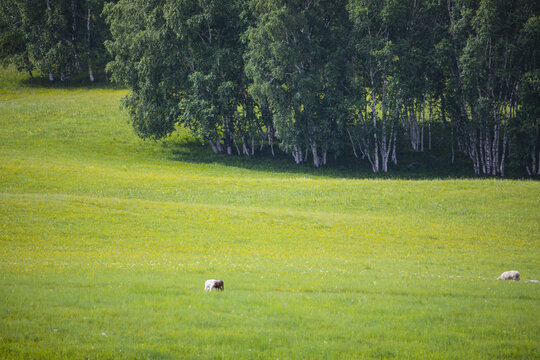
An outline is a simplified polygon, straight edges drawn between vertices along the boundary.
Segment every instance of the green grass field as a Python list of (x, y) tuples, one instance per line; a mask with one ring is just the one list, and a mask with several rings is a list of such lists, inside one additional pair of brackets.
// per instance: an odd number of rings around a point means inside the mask
[[(540, 277), (540, 183), (531, 181), (463, 179), (451, 180), (412, 180), (363, 178), (330, 168), (321, 171), (290, 165), (290, 159), (252, 161), (213, 154), (181, 132), (161, 143), (136, 139), (119, 104), (126, 90), (94, 87), (51, 87), (34, 85), (9, 69), (0, 74), (0, 359), (103, 359), (218, 358), (311, 359), (322, 358), (501, 359), (540, 358), (540, 285), (527, 282)], [(225, 281), (224, 293), (204, 293), (204, 280), (215, 277)], [(520, 270), (522, 282), (495, 281), (503, 270)]]

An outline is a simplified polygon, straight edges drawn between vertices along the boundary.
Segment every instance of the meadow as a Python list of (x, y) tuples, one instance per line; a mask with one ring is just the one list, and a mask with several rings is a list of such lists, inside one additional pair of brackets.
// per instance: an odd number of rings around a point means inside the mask
[[(417, 359), (531, 359), (540, 357), (540, 285), (527, 282), (540, 277), (540, 183), (534, 181), (465, 178), (457, 179), (409, 179), (373, 177), (367, 173), (293, 166), (291, 159), (245, 159), (213, 154), (181, 130), (163, 142), (142, 141), (135, 136), (119, 103), (126, 90), (111, 87), (43, 86), (8, 69), (0, 71), (0, 359), (177, 359), (182, 358), (273, 359), (384, 358)], [(225, 292), (204, 293), (204, 281), (211, 278), (224, 279)], [(495, 281), (503, 270), (520, 270), (521, 282)]]

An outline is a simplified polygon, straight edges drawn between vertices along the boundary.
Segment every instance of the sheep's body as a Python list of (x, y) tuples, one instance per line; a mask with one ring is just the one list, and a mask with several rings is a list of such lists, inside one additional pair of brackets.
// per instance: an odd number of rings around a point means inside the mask
[(210, 279), (205, 282), (205, 291), (219, 290), (222, 291), (224, 290), (224, 284), (222, 280), (220, 280)]
[(520, 279), (520, 273), (517, 271), (513, 270), (511, 271), (507, 271), (502, 273), (497, 279), (498, 280), (512, 280), (519, 281)]

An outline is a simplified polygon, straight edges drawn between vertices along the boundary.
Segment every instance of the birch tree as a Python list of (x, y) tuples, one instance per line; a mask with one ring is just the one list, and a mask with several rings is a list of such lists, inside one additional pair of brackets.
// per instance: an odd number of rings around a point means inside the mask
[(159, 0), (150, 2), (139, 0), (121, 0), (115, 5), (108, 5), (105, 11), (114, 39), (107, 47), (116, 58), (108, 66), (115, 80), (123, 83), (132, 90), (125, 101), (134, 128), (141, 137), (159, 139), (173, 132), (179, 123), (188, 128), (193, 134), (210, 145), (211, 149), (217, 153), (253, 155), (255, 151), (255, 144), (262, 136), (261, 121), (255, 114), (255, 105), (247, 90), (247, 81), (244, 72), (242, 35), (247, 27), (241, 1)]
[(355, 54), (353, 62), (359, 84), (355, 87), (356, 91), (351, 96), (353, 97), (350, 120), (348, 129), (354, 153), (358, 156), (355, 149), (356, 143), (362, 155), (370, 162), (373, 172), (388, 172), (388, 163), (392, 146), (395, 142), (396, 120), (398, 115), (399, 103), (398, 99), (400, 92), (394, 73), (393, 52), (393, 44), (390, 38), (390, 31), (388, 22), (384, 15), (388, 3), (368, 0), (351, 0), (348, 5), (349, 15), (354, 26), (353, 39)]
[(166, 8), (169, 26), (182, 43), (187, 64), (190, 70), (185, 95), (180, 103), (182, 111), (181, 121), (194, 132), (209, 142), (214, 152), (225, 152), (230, 155), (236, 150), (237, 154), (251, 155), (254, 151), (255, 136), (260, 135), (260, 124), (255, 117), (253, 109), (254, 105), (247, 93), (247, 83), (244, 72), (242, 35), (246, 28), (247, 23), (242, 17), (242, 1), (168, 1)]
[(178, 105), (184, 93), (188, 75), (188, 66), (184, 53), (184, 48), (174, 32), (166, 26), (167, 22), (164, 13), (164, 1), (122, 0), (115, 4), (106, 4), (104, 12), (112, 34), (113, 40), (106, 42), (107, 47), (114, 59), (106, 66), (111, 75), (111, 79), (128, 87), (131, 91), (123, 100), (123, 105), (128, 110), (131, 123), (137, 135), (143, 138), (159, 139), (173, 132), (181, 112)]
[(314, 166), (318, 167), (326, 164), (328, 151), (337, 152), (340, 142), (335, 140), (339, 137), (341, 123), (344, 87), (343, 86), (346, 58), (347, 20), (344, 0), (331, 3), (308, 0), (284, 1), (279, 0), (257, 1), (251, 3), (256, 23), (247, 31), (248, 48), (246, 72), (253, 82), (252, 92), (263, 105), (273, 109), (273, 123), (282, 149), (293, 157), (296, 163), (305, 162), (311, 156)]
[(521, 146), (517, 146), (514, 157), (526, 170), (529, 175), (540, 175), (540, 69), (539, 65), (540, 55), (540, 16), (538, 16), (538, 9), (528, 18), (520, 32), (519, 41), (519, 50), (523, 75), (522, 74), (519, 89), (519, 104), (516, 124), (511, 128), (512, 132), (512, 139), (514, 144), (521, 144)]
[(450, 25), (449, 32), (454, 52), (456, 82), (459, 106), (459, 127), (460, 147), (471, 159), (475, 174), (496, 175), (504, 175), (505, 160), (508, 149), (508, 129), (517, 112), (521, 71), (517, 44), (521, 27), (532, 13), (527, 1), (517, 1), (513, 2), (484, 0), (477, 4), (459, 1), (447, 0), (447, 7)]

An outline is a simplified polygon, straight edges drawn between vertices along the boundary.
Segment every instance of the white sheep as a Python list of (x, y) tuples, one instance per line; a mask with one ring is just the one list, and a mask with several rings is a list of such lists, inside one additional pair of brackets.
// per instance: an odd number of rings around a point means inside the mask
[(512, 280), (519, 281), (520, 279), (520, 273), (517, 271), (514, 270), (510, 271), (506, 271), (501, 274), (497, 279), (498, 280)]

